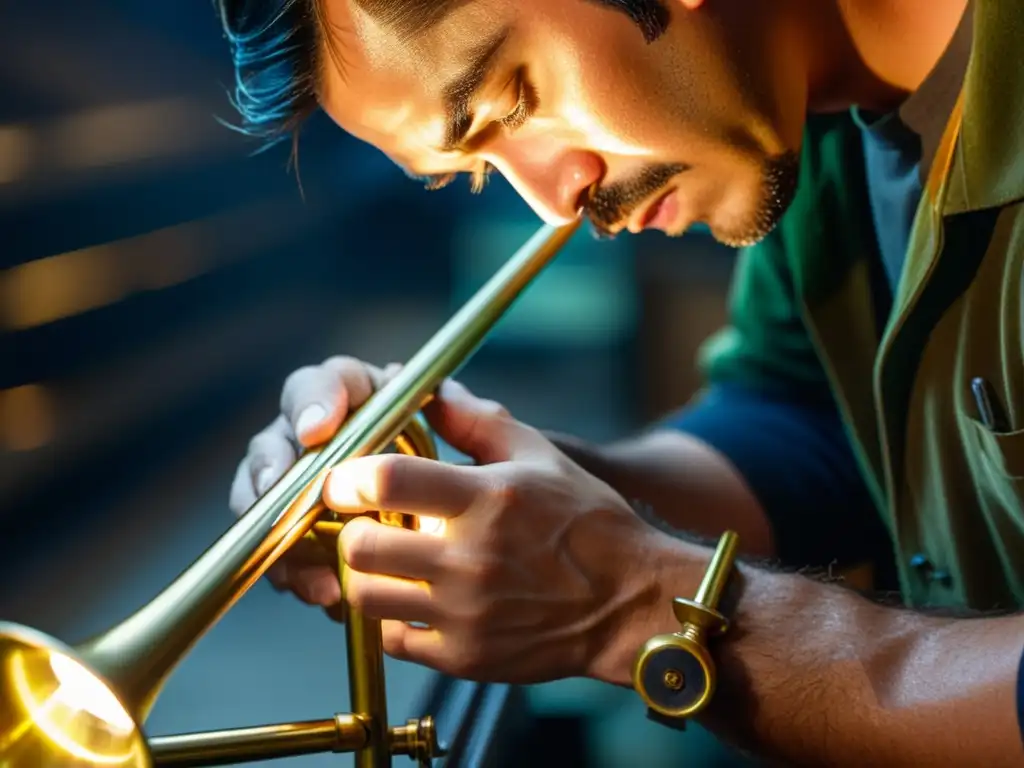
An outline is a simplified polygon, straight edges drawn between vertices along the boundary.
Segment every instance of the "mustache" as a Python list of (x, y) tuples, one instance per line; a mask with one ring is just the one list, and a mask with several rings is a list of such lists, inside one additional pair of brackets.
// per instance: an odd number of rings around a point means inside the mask
[(598, 235), (609, 235), (616, 225), (629, 218), (636, 208), (656, 194), (674, 177), (688, 170), (690, 165), (675, 163), (654, 165), (646, 167), (631, 177), (600, 187), (590, 198), (587, 208), (587, 216)]

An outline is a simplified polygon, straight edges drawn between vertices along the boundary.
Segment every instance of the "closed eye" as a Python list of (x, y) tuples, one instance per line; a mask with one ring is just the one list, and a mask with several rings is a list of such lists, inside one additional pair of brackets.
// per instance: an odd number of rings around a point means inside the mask
[(499, 121), (501, 125), (510, 131), (514, 131), (520, 128), (527, 122), (537, 109), (537, 100), (536, 93), (524, 76), (519, 79), (519, 91), (516, 105), (511, 112)]
[[(519, 76), (517, 101), (511, 112), (494, 122), (512, 133), (521, 127), (535, 114), (538, 104), (537, 93), (524, 75)], [(423, 184), (428, 191), (443, 189), (452, 183), (459, 174), (453, 173), (425, 176), (413, 174), (403, 168), (407, 176)], [(474, 194), (482, 192), (490, 175), (494, 169), (489, 163), (482, 163), (479, 168), (469, 173), (471, 190)]]

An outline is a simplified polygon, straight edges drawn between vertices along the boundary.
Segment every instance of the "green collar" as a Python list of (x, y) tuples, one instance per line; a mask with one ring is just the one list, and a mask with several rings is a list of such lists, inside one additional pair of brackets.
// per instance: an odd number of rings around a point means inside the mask
[(974, 28), (972, 53), (965, 80), (963, 98), (963, 119), (957, 149), (949, 174), (943, 213), (948, 215), (1006, 205), (1024, 197), (1024, 70), (1021, 66), (1021, 42), (1024, 38), (1024, 4), (1019, 0), (986, 0), (974, 3)]

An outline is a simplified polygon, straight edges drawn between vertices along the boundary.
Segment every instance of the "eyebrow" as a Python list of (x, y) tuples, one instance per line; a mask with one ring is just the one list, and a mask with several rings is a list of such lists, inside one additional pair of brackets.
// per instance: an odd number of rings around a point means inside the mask
[(511, 28), (506, 26), (477, 48), (468, 64), (461, 73), (451, 80), (443, 89), (443, 99), (445, 107), (445, 137), (440, 152), (455, 152), (464, 142), (473, 124), (472, 103), (478, 92), (488, 79), (501, 52), (510, 35)]

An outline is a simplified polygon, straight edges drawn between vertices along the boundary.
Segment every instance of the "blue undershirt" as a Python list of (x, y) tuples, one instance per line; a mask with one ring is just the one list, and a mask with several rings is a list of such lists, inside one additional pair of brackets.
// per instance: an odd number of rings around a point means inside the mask
[[(834, 401), (827, 406), (809, 405), (805, 397), (789, 399), (732, 385), (713, 384), (701, 400), (674, 418), (670, 424), (704, 441), (728, 458), (744, 477), (771, 520), (782, 559), (792, 565), (825, 567), (834, 560), (848, 564), (887, 555), (892, 549), (858, 465)], [(920, 167), (922, 144), (919, 135), (905, 125), (897, 111), (881, 117), (855, 110), (853, 116), (862, 134), (869, 197), (881, 260), (880, 279), (875, 282), (875, 305), (882, 308), (884, 325), (904, 263), (913, 219), (922, 191)]]

